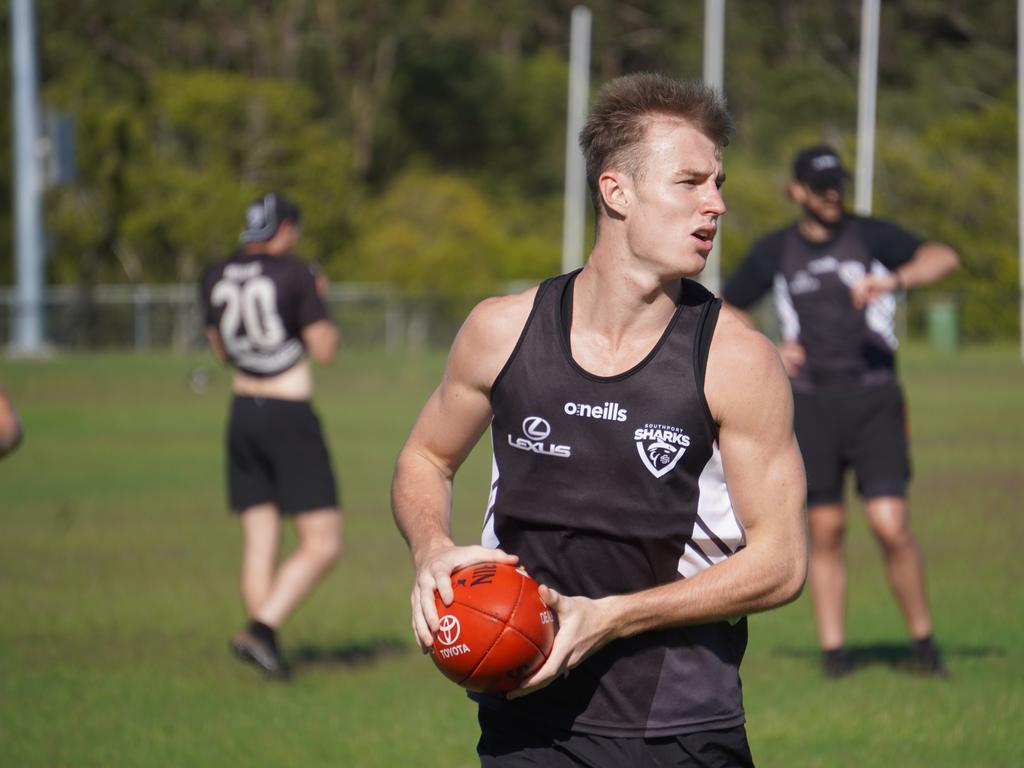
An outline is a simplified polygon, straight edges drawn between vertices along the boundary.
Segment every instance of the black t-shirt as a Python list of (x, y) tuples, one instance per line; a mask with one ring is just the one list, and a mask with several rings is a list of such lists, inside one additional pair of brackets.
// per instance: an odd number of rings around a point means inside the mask
[(244, 254), (240, 252), (207, 268), (200, 282), (200, 295), (204, 310), (206, 326), (218, 329), (231, 362), (240, 370), (252, 376), (265, 377), (283, 373), (302, 359), (305, 349), (301, 334), (304, 327), (327, 318), (327, 311), (316, 289), (315, 276), (309, 265), (292, 257), (261, 254)]
[(852, 304), (850, 289), (866, 272), (885, 273), (907, 263), (924, 240), (896, 225), (882, 220), (847, 214), (829, 241), (813, 244), (801, 235), (795, 223), (758, 241), (724, 287), (723, 298), (737, 307), (746, 308), (772, 290), (783, 338), (801, 342), (808, 358), (793, 381), (794, 390), (807, 391), (840, 391), (886, 383), (895, 379), (895, 299), (890, 295), (883, 296), (858, 311)]
[[(679, 306), (658, 343), (645, 359), (623, 374), (604, 378), (585, 371), (572, 359), (569, 330), (574, 273), (549, 280), (538, 289), (535, 305), (514, 352), (492, 387), (493, 485), (482, 542), (516, 554), (532, 576), (564, 594), (598, 598), (614, 594), (626, 594), (692, 577), (744, 547), (744, 532), (728, 497), (714, 423), (703, 392), (704, 369), (720, 303), (698, 284), (685, 280)], [(744, 718), (738, 669), (748, 637), (745, 618), (648, 632), (609, 643), (545, 689), (518, 700), (474, 695), (484, 706), (573, 731), (617, 737), (660, 737), (740, 725)]]

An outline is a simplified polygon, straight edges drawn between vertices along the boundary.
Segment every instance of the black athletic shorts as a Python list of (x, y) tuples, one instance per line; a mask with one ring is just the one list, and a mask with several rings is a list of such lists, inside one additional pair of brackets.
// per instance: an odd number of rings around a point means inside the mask
[(501, 714), (482, 706), (477, 714), (482, 732), (477, 748), (482, 768), (522, 768), (542, 766), (546, 768), (578, 768), (583, 765), (592, 768), (658, 768), (665, 766), (684, 768), (754, 768), (744, 725), (725, 729), (654, 738), (600, 736), (589, 734), (568, 732)]
[(227, 435), (228, 461), (228, 496), (231, 509), (240, 512), (255, 505), (271, 502), (276, 504), (283, 515), (325, 508), (338, 508), (338, 495), (330, 458), (317, 417), (309, 402), (259, 398), (235, 395), (232, 400)]
[(841, 502), (846, 468), (853, 467), (859, 492), (864, 499), (886, 496), (905, 497), (911, 471), (905, 401), (900, 387), (896, 383), (847, 393), (794, 393), (795, 431), (806, 468), (808, 488), (808, 506)]

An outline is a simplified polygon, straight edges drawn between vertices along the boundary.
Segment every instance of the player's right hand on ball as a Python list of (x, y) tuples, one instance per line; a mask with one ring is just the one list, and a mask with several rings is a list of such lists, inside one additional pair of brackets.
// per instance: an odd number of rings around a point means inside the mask
[(508, 554), (501, 550), (478, 545), (466, 546), (447, 545), (435, 548), (427, 553), (415, 563), (416, 572), (411, 597), (412, 627), (418, 643), (424, 653), (428, 652), (439, 628), (439, 622), (434, 597), (435, 589), (445, 605), (450, 605), (454, 597), (450, 577), (452, 573), (460, 568), (482, 562), (492, 562), (514, 564), (518, 562), (518, 556)]
[(567, 674), (587, 657), (614, 639), (617, 623), (610, 598), (592, 599), (581, 596), (566, 596), (545, 585), (540, 585), (540, 595), (545, 604), (557, 614), (558, 630), (550, 653), (544, 664), (529, 679), (524, 680), (521, 687), (506, 694), (509, 699), (519, 698), (546, 687), (559, 677)]

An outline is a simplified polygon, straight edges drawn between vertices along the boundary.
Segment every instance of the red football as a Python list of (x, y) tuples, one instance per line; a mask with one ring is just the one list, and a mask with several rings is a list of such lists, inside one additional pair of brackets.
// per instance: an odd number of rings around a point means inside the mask
[(445, 606), (435, 591), (435, 599), (440, 625), (431, 650), (433, 661), (445, 676), (467, 689), (480, 692), (497, 693), (515, 689), (541, 666), (550, 652), (556, 631), (554, 614), (540, 598), (537, 583), (522, 570), (506, 564), (482, 563), (456, 570), (451, 576), (454, 598), (451, 605)]

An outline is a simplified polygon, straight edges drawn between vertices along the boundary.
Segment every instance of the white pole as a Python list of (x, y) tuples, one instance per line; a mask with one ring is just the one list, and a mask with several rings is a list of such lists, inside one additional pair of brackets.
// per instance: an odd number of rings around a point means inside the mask
[(43, 262), (41, 196), (42, 186), (37, 152), (38, 130), (38, 92), (33, 0), (12, 0), (11, 9), (12, 85), (13, 94), (14, 170), (16, 277), (17, 288), (12, 314), (12, 350), (22, 353), (39, 353), (43, 345)]
[(565, 162), (565, 183), (563, 221), (562, 272), (568, 272), (582, 266), (584, 258), (584, 233), (586, 217), (587, 193), (584, 158), (579, 143), (579, 135), (585, 123), (589, 102), (589, 82), (591, 35), (591, 12), (585, 6), (576, 6), (571, 15), (569, 78)]
[(1018, 0), (1017, 5), (1017, 121), (1018, 137), (1018, 238), (1019, 260), (1019, 305), (1021, 344), (1021, 358), (1024, 362), (1024, 0)]
[(863, 0), (862, 7), (858, 100), (858, 115), (855, 186), (856, 184), (855, 211), (862, 215), (870, 215), (872, 211), (873, 169), (875, 134), (875, 124), (879, 22), (879, 0)]
[[(704, 20), (703, 77), (704, 83), (724, 95), (724, 30), (725, 0), (705, 0)], [(721, 282), (721, 257), (722, 221), (719, 220), (717, 234), (700, 278), (703, 285), (712, 293), (719, 294)]]

